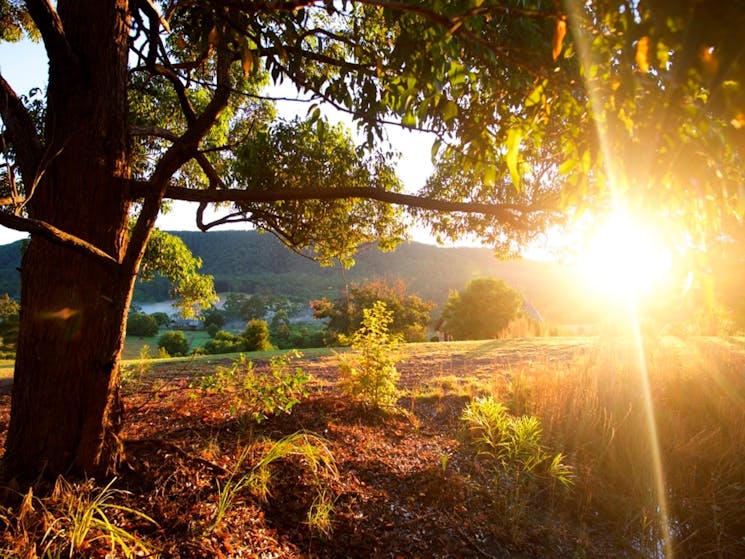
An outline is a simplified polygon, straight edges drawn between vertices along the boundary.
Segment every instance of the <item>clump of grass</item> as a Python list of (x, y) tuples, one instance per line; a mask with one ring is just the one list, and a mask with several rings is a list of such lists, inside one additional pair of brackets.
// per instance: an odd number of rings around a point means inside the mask
[(333, 502), (328, 489), (328, 481), (339, 477), (333, 455), (323, 439), (312, 433), (298, 432), (276, 441), (265, 441), (261, 443), (262, 449), (257, 461), (246, 470), (244, 466), (253, 450), (250, 446), (244, 447), (225, 482), (216, 481), (218, 490), (214, 516), (207, 531), (211, 531), (218, 527), (234, 504), (240, 499), (244, 490), (264, 501), (269, 497), (272, 478), (272, 465), (279, 461), (290, 458), (299, 459), (307, 473), (311, 475), (316, 494), (307, 516), (307, 524), (313, 533), (328, 536), (332, 530), (331, 515), (333, 511)]
[(110, 556), (132, 557), (152, 555), (152, 550), (146, 541), (133, 532), (115, 523), (114, 514), (120, 522), (125, 516), (157, 526), (154, 520), (142, 512), (116, 503), (126, 492), (113, 488), (115, 479), (102, 488), (96, 486), (93, 480), (73, 485), (60, 476), (49, 496), (44, 498), (35, 497), (32, 488), (27, 491), (17, 509), (7, 508), (0, 509), (0, 522), (5, 525), (3, 547), (0, 551), (4, 557), (36, 557), (39, 549), (42, 557), (71, 557), (83, 554), (93, 554), (95, 550), (108, 549)]

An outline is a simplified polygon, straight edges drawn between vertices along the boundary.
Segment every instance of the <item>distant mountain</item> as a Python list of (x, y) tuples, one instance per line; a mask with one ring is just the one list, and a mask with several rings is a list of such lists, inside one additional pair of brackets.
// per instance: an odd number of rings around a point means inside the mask
[[(558, 264), (523, 260), (498, 261), (489, 248), (447, 248), (417, 243), (404, 243), (391, 253), (383, 253), (373, 246), (366, 247), (356, 256), (356, 265), (347, 271), (338, 266), (323, 268), (316, 263), (288, 249), (272, 235), (249, 231), (217, 231), (206, 233), (191, 231), (171, 232), (181, 237), (192, 252), (203, 259), (203, 272), (214, 276), (218, 292), (230, 291), (284, 295), (310, 300), (325, 296), (331, 298), (338, 297), (345, 284), (383, 278), (404, 280), (413, 292), (440, 305), (446, 300), (450, 290), (463, 288), (470, 279), (478, 277), (498, 277), (519, 290), (543, 317), (554, 322), (570, 323), (588, 321), (592, 315), (572, 274)], [(7, 292), (15, 298), (19, 297), (20, 242), (0, 246), (0, 293)], [(168, 299), (168, 285), (163, 279), (136, 286), (135, 302), (150, 302)]]

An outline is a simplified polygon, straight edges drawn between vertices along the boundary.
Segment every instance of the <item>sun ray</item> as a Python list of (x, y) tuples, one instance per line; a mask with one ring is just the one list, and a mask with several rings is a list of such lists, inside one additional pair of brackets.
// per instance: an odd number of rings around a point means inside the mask
[[(626, 296), (626, 300), (631, 332), (634, 337), (637, 368), (643, 382), (648, 435), (652, 451), (650, 459), (655, 473), (655, 490), (659, 513), (659, 520), (662, 537), (663, 556), (667, 559), (672, 559), (674, 555), (670, 527), (664, 469), (662, 462), (655, 418), (655, 412), (651, 397), (647, 366), (641, 338), (639, 321), (636, 307), (638, 298)], [(588, 93), (600, 144), (605, 174), (609, 190), (610, 198), (613, 208), (623, 208), (623, 202), (618, 187), (618, 175), (607, 134), (602, 125), (605, 115), (605, 106), (599, 90), (586, 78), (585, 89)], [(581, 27), (584, 17), (582, 0), (567, 0), (565, 4), (581, 65), (585, 70), (584, 75), (588, 77), (590, 68), (597, 62), (592, 59), (591, 46)], [(630, 249), (641, 249), (644, 243), (634, 242), (627, 238), (621, 246)], [(623, 281), (628, 285), (631, 278), (625, 277)], [(605, 246), (606, 255), (609, 247)]]

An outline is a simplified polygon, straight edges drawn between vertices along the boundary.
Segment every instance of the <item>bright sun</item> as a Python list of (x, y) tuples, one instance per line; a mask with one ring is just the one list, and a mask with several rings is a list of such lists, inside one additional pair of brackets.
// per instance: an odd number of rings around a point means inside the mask
[(587, 242), (583, 252), (579, 255), (578, 264), (581, 273), (590, 283), (594, 290), (610, 296), (628, 296), (635, 298), (648, 295), (666, 279), (672, 263), (672, 251), (664, 241), (660, 231), (633, 219), (625, 212), (619, 210), (610, 215)]

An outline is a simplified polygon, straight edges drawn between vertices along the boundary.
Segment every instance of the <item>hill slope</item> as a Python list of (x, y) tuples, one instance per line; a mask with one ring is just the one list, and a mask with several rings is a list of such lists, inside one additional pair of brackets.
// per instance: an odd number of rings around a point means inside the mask
[[(217, 231), (206, 234), (194, 231), (171, 232), (182, 238), (193, 253), (203, 259), (203, 272), (214, 276), (217, 290), (221, 292), (232, 291), (296, 296), (310, 300), (325, 296), (331, 298), (337, 297), (345, 284), (383, 278), (404, 280), (411, 291), (440, 305), (445, 301), (450, 290), (463, 288), (470, 279), (478, 277), (496, 277), (502, 279), (520, 291), (548, 319), (558, 322), (582, 322), (590, 317), (571, 273), (557, 264), (524, 260), (503, 262), (496, 259), (489, 248), (447, 248), (417, 243), (404, 243), (391, 253), (382, 253), (374, 246), (365, 247), (356, 257), (356, 266), (346, 271), (338, 266), (323, 268), (311, 260), (289, 250), (273, 236), (252, 231)], [(21, 295), (17, 268), (20, 264), (20, 242), (0, 246), (0, 293), (7, 292), (16, 299)], [(139, 303), (168, 299), (168, 283), (162, 280), (138, 285), (134, 299)]]

